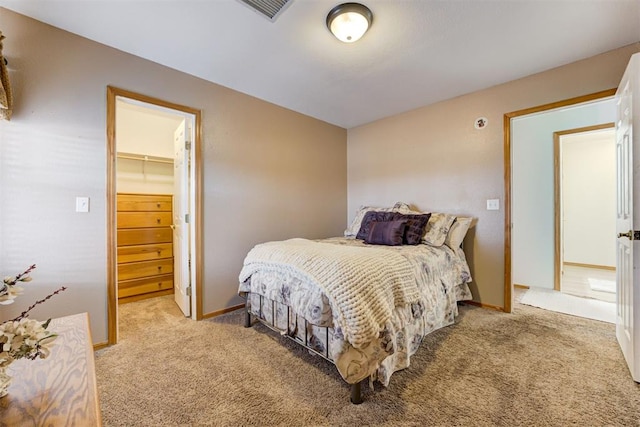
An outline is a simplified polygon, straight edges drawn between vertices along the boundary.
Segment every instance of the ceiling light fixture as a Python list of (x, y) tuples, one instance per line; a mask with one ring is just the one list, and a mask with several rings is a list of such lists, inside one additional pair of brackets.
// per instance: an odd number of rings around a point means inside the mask
[(337, 6), (332, 9), (327, 16), (326, 20), (326, 24), (329, 30), (341, 41), (347, 43), (351, 43), (360, 39), (366, 32), (372, 23), (373, 17), (371, 10), (362, 4), (356, 3), (345, 3)]

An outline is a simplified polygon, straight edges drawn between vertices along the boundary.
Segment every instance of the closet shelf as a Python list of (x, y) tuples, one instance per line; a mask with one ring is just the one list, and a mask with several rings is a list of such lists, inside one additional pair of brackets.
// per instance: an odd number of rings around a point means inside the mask
[(148, 162), (163, 163), (170, 164), (174, 164), (173, 159), (164, 157), (147, 155), (136, 154), (132, 153), (118, 152), (116, 157), (122, 159), (134, 160), (138, 160)]

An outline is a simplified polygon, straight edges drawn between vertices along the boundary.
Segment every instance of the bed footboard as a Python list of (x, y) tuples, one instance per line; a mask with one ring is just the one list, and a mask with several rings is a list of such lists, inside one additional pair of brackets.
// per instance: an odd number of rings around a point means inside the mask
[[(256, 316), (252, 315), (250, 298), (251, 294), (247, 292), (246, 294), (244, 327), (248, 328), (252, 326), (252, 317), (254, 317), (261, 323), (270, 329), (280, 334), (285, 336), (294, 342), (335, 365), (334, 361), (329, 357), (329, 328), (325, 327), (313, 326), (323, 330), (326, 338), (324, 351), (320, 352), (309, 344), (309, 339), (307, 329), (309, 325), (306, 319), (302, 318), (291, 312), (291, 308), (287, 306), (287, 328), (284, 332), (276, 326), (276, 321), (274, 316), (275, 308), (271, 309), (272, 317), (270, 321), (264, 315), (262, 309), (264, 301), (268, 301), (275, 306), (275, 301), (268, 300), (260, 295), (260, 315)], [(354, 404), (359, 404), (363, 403), (362, 394), (361, 382), (350, 384), (350, 401)], [(304, 338), (298, 337), (295, 331), (290, 331), (291, 320), (295, 315), (297, 327), (299, 317), (304, 321)]]

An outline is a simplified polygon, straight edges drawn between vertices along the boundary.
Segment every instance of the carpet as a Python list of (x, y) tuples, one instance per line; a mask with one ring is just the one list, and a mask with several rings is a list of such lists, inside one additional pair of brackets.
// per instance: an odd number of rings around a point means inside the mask
[(616, 294), (616, 283), (615, 281), (600, 279), (592, 278), (588, 278), (589, 286), (591, 290), (604, 292)]
[(197, 322), (183, 317), (169, 296), (127, 304), (120, 307), (120, 340), (118, 344), (96, 352), (96, 375), (104, 426), (381, 426), (637, 426), (640, 418), (640, 385), (633, 382), (617, 344), (613, 325), (552, 312), (516, 303), (512, 315), (473, 306), (461, 306), (456, 323), (426, 336), (408, 368), (394, 374), (388, 387), (363, 385), (364, 404), (352, 405), (349, 401), (349, 387), (341, 378), (333, 365), (258, 324), (246, 329), (242, 327), (243, 314), (236, 312)]
[(581, 317), (615, 324), (616, 320), (616, 308), (615, 303), (607, 302), (599, 300), (579, 297), (562, 293), (558, 291), (532, 287), (525, 292), (519, 303), (557, 312)]

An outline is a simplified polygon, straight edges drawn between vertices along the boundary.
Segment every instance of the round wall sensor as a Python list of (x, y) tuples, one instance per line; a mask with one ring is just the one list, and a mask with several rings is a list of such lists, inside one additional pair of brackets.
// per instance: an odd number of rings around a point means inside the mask
[(480, 117), (475, 120), (474, 125), (475, 129), (479, 129), (477, 130), (484, 129), (488, 124), (488, 119), (485, 117)]

